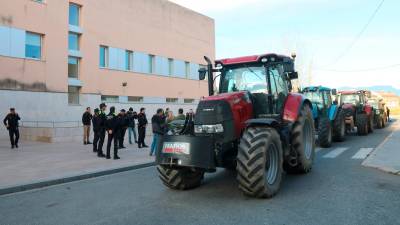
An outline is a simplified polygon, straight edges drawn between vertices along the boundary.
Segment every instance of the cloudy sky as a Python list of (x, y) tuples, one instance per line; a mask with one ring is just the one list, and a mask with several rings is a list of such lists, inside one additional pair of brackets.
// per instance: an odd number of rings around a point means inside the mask
[(216, 50), (217, 58), (221, 58), (272, 52), (288, 54), (292, 52), (297, 52), (297, 66), (302, 77), (301, 81), (303, 85), (325, 85), (333, 87), (344, 86), (357, 86), (390, 85), (400, 89), (400, 0), (394, 0), (267, 0), (172, 0), (172, 1), (211, 17), (216, 21)]

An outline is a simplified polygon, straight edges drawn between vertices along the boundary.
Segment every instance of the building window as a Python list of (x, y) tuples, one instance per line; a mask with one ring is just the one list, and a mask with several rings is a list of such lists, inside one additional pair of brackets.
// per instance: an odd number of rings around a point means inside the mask
[(185, 77), (188, 78), (189, 78), (190, 74), (190, 63), (189, 62), (185, 62)]
[(71, 105), (79, 105), (79, 94), (80, 88), (78, 87), (72, 86), (68, 86), (68, 103)]
[(78, 51), (79, 49), (79, 34), (71, 32), (69, 32), (69, 45), (68, 49), (70, 50), (74, 50)]
[(128, 102), (143, 102), (143, 97), (139, 96), (128, 96)]
[(178, 98), (166, 98), (166, 102), (169, 103), (177, 103), (178, 102)]
[(100, 66), (101, 67), (105, 68), (108, 67), (108, 47), (106, 46), (100, 46), (100, 58), (99, 62)]
[(29, 32), (26, 32), (25, 47), (25, 57), (29, 58), (40, 59), (41, 59), (41, 46), (42, 38), (40, 34), (33, 33)]
[(80, 10), (80, 6), (76, 4), (70, 3), (69, 6), (69, 23), (70, 25), (79, 26), (79, 18)]
[(184, 99), (184, 103), (189, 104), (195, 103), (193, 102), (196, 100), (193, 99)]
[(168, 60), (168, 73), (171, 77), (174, 73), (174, 59), (170, 58)]
[(68, 57), (68, 77), (71, 78), (78, 78), (79, 74), (79, 58), (75, 57)]
[(113, 103), (117, 103), (119, 102), (119, 98), (118, 96), (106, 95), (102, 95), (101, 97), (101, 101), (104, 102)]
[(128, 50), (126, 50), (125, 53), (125, 70), (130, 71), (134, 70), (133, 69), (133, 52)]
[(149, 73), (154, 73), (155, 71), (155, 56), (153, 55), (149, 55)]

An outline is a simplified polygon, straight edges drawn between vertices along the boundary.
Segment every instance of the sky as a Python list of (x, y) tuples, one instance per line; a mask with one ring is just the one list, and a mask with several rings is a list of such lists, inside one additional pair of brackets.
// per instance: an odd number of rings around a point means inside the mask
[(206, 15), (214, 19), (216, 28), (216, 58), (224, 58), (273, 52), (289, 55), (293, 52), (297, 53), (296, 65), (301, 77), (300, 81), (302, 86), (311, 85), (323, 85), (331, 87), (389, 85), (400, 89), (400, 0), (252, 0), (170, 0), (176, 3)]

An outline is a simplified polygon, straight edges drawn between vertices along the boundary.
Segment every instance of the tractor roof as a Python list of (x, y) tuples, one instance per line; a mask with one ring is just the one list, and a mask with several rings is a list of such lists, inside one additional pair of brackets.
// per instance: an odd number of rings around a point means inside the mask
[(369, 91), (361, 90), (347, 90), (345, 91), (340, 91), (337, 93), (347, 95), (355, 94), (359, 94), (364, 93)]
[(289, 62), (293, 62), (293, 59), (290, 57), (282, 55), (280, 55), (272, 53), (267, 53), (269, 54), (256, 55), (239, 57), (235, 58), (228, 58), (224, 59), (216, 60), (216, 64), (220, 63), (223, 65), (230, 65), (246, 63), (252, 63), (259, 62), (264, 58), (265, 58), (269, 61), (278, 61)]
[(303, 92), (311, 92), (322, 91), (326, 91), (330, 92), (332, 89), (327, 87), (321, 86), (308, 86), (310, 87), (305, 87), (303, 90)]

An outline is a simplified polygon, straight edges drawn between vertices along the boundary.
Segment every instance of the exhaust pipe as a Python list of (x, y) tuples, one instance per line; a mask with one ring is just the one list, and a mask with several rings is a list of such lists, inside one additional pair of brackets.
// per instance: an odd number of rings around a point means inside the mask
[(204, 56), (204, 58), (207, 63), (208, 79), (208, 86), (209, 96), (210, 96), (214, 95), (213, 76), (213, 68), (212, 61), (206, 56)]

